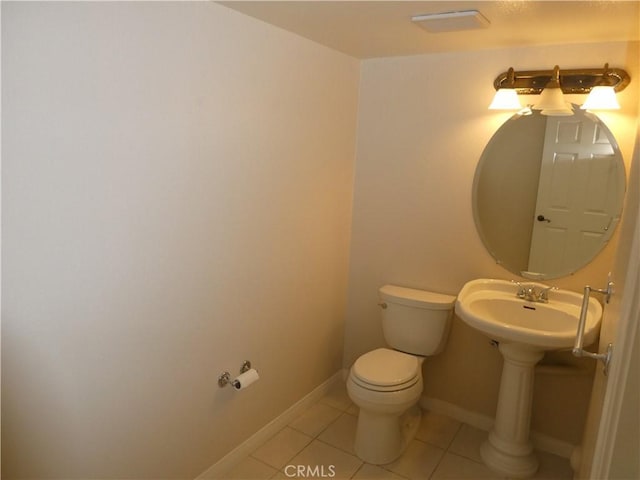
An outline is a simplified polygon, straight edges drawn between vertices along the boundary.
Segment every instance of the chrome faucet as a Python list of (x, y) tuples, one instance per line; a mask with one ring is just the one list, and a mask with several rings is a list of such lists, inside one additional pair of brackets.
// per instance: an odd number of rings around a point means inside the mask
[(549, 291), (557, 289), (555, 286), (539, 288), (534, 285), (524, 285), (518, 282), (513, 281), (518, 287), (517, 291), (516, 296), (527, 301), (542, 303), (548, 303), (549, 300), (548, 295)]

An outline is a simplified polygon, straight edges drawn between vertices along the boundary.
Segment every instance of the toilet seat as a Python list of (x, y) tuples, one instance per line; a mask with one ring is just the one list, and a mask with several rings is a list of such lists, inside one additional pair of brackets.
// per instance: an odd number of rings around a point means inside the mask
[(414, 385), (420, 380), (420, 367), (421, 363), (417, 357), (408, 354), (385, 348), (379, 348), (358, 357), (351, 370), (353, 382), (366, 389), (380, 392), (404, 390)]

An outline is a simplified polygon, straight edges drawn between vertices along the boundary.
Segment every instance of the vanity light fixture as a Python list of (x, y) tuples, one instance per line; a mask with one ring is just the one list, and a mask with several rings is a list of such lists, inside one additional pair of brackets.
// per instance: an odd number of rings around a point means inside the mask
[[(606, 63), (604, 68), (593, 68), (562, 70), (557, 66), (552, 70), (528, 71), (515, 71), (511, 68), (506, 72), (501, 73), (494, 81), (494, 88), (498, 91), (505, 89), (512, 89), (519, 95), (540, 95), (539, 102), (532, 107), (541, 110), (543, 115), (571, 115), (571, 111), (563, 98), (563, 94), (589, 94), (594, 90), (594, 96), (603, 93), (609, 97), (609, 101), (605, 103), (601, 101), (593, 104), (590, 97), (582, 108), (589, 109), (620, 108), (614, 97), (616, 93), (623, 90), (630, 82), (630, 77), (625, 70), (617, 68), (609, 68)], [(518, 109), (513, 102), (513, 109)]]

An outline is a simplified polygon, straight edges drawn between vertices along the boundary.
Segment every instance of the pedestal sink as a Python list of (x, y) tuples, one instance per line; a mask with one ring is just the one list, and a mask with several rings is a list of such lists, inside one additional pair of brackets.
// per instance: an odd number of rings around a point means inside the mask
[[(532, 295), (527, 295), (528, 300), (518, 297), (516, 293), (524, 291), (522, 287), (512, 282), (492, 279), (479, 279), (468, 282), (459, 293), (455, 306), (455, 312), (464, 322), (499, 343), (499, 349), (504, 359), (495, 423), (493, 429), (481, 447), (481, 456), (486, 465), (499, 473), (515, 478), (525, 478), (535, 474), (538, 464), (529, 436), (535, 363), (544, 357), (544, 351), (570, 349), (574, 344), (583, 296), (570, 291), (555, 289), (548, 293), (548, 302), (533, 301)], [(589, 345), (597, 339), (603, 307), (592, 297), (589, 301), (584, 334), (584, 344)], [(549, 288), (538, 283), (526, 283), (529, 293)]]

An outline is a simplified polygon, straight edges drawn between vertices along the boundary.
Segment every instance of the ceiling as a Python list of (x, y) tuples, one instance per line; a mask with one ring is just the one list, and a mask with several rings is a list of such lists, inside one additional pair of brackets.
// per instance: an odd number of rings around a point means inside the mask
[[(616, 41), (640, 41), (640, 0), (626, 1), (607, 0), (569, 1), (502, 0), (498, 1), (357, 1), (249, 1), (240, 0), (216, 2), (357, 58), (368, 58), (526, 46)], [(411, 17), (415, 15), (466, 10), (480, 10), (491, 22), (489, 28), (454, 32), (430, 33), (411, 22)]]

